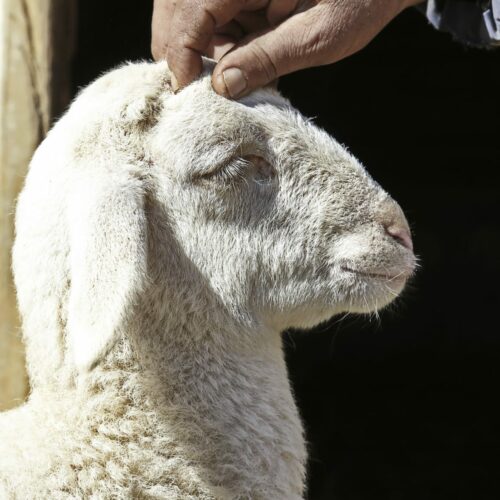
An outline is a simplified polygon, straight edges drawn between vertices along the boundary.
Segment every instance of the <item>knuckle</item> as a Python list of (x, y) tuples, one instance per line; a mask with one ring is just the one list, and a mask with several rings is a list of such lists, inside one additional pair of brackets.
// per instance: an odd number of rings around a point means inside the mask
[(255, 59), (258, 63), (268, 82), (274, 80), (279, 77), (277, 66), (273, 59), (266, 49), (260, 44), (257, 42), (249, 45), (249, 46)]
[(183, 31), (179, 33), (179, 39), (181, 46), (189, 48), (198, 49), (207, 45), (211, 38), (210, 33), (205, 32), (201, 30), (191, 32), (183, 30)]

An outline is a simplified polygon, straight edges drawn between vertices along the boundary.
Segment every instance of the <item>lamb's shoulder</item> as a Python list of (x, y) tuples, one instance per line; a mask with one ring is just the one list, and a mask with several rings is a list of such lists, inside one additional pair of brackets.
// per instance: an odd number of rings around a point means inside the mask
[(233, 497), (206, 483), (195, 470), (189, 460), (183, 457), (178, 445), (169, 438), (168, 430), (155, 419), (140, 412), (132, 411), (126, 406), (113, 408), (118, 413), (109, 419), (102, 415), (98, 418), (89, 411), (82, 414), (72, 409), (67, 398), (60, 402), (48, 403), (46, 398), (37, 398), (36, 393), (32, 400), (23, 406), (0, 415), (0, 500), (99, 498), (197, 500), (213, 500)]

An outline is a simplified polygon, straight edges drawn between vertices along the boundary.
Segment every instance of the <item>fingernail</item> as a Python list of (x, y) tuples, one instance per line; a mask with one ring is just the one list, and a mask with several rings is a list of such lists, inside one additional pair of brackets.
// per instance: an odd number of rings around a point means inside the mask
[(179, 89), (179, 86), (176, 78), (174, 74), (172, 72), (171, 77), (171, 85), (174, 93), (177, 93)]
[(223, 71), (222, 75), (227, 91), (231, 98), (235, 98), (239, 96), (247, 87), (247, 82), (242, 71), (238, 68), (232, 67)]

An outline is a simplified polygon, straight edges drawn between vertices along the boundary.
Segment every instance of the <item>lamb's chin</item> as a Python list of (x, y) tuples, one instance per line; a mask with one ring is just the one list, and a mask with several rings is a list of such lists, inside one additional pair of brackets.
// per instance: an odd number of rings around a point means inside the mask
[(405, 270), (398, 273), (388, 274), (385, 273), (358, 271), (346, 268), (342, 270), (348, 275), (351, 282), (350, 291), (346, 305), (347, 312), (360, 313), (370, 313), (375, 312), (385, 307), (399, 297), (412, 273)]

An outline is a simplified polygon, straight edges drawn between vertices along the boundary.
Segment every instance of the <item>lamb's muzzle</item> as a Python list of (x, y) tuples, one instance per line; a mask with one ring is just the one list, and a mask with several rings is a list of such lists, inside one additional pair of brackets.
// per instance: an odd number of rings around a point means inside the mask
[(412, 252), (413, 250), (413, 245), (410, 228), (406, 219), (400, 207), (392, 200), (387, 200), (382, 206), (380, 212), (380, 221), (388, 235), (393, 238), (399, 243)]
[(302, 428), (291, 392), (282, 351), (280, 332), (289, 327), (310, 327), (340, 312), (370, 312), (385, 306), (400, 293), (415, 266), (408, 226), (399, 207), (340, 144), (303, 117), (276, 90), (261, 90), (236, 103), (214, 94), (207, 75), (174, 96), (166, 63), (126, 65), (103, 76), (82, 92), (36, 152), (17, 209), (13, 263), (32, 390), (28, 403), (0, 417), (0, 498), (238, 498), (291, 500), (303, 497), (306, 455)]
[(413, 244), (411, 236), (409, 229), (408, 229), (397, 223), (393, 223), (385, 227), (385, 231), (398, 242), (411, 251), (413, 251)]

